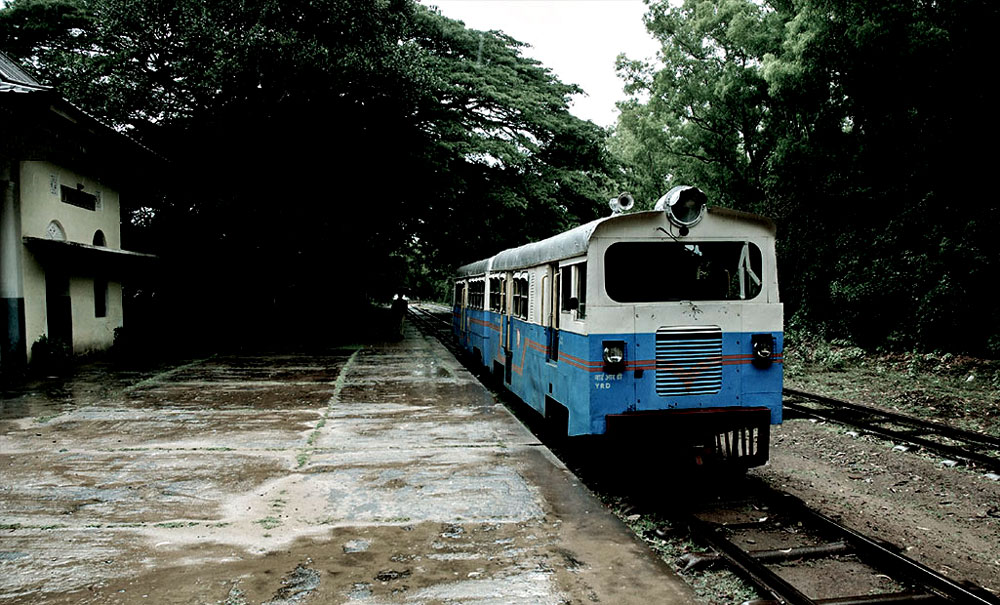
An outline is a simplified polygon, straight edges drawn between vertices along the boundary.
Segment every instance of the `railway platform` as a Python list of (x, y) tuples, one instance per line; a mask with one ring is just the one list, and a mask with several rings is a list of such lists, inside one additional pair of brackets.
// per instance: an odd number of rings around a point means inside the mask
[(302, 603), (513, 604), (693, 604), (693, 593), (586, 490), (571, 473), (439, 344), (408, 325), (402, 342), (300, 355), (221, 355), (143, 372), (126, 372), (95, 366), (66, 381), (41, 383), (5, 396), (0, 404), (0, 603), (188, 603), (233, 605)]

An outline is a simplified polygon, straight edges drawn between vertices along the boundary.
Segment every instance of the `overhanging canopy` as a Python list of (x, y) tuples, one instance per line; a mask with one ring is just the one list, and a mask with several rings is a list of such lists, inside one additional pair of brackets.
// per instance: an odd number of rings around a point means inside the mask
[(25, 236), (22, 239), (26, 247), (44, 264), (54, 264), (65, 271), (74, 273), (124, 279), (134, 279), (142, 276), (157, 268), (159, 257), (149, 254), (66, 241)]

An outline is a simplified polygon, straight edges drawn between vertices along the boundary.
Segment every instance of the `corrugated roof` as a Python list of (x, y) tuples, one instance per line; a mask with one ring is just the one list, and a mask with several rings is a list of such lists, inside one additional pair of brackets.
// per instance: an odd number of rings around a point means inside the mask
[(39, 91), (51, 90), (51, 88), (43, 85), (29, 75), (0, 50), (0, 92), (18, 92), (23, 93)]
[(54, 88), (41, 84), (22, 69), (0, 50), (0, 93), (18, 93), (49, 92), (53, 94), (50, 98), (58, 108), (71, 114), (77, 114), (76, 118), (81, 117), (105, 129), (107, 133), (114, 137), (119, 137), (140, 148), (147, 153), (161, 161), (166, 160), (154, 150), (134, 139), (126, 133), (120, 132), (112, 126), (108, 124), (56, 93)]

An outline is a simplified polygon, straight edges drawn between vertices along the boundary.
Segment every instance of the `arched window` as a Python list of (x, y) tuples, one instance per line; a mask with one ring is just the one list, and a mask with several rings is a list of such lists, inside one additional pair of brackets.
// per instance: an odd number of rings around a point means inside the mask
[(48, 225), (46, 230), (46, 234), (49, 239), (61, 241), (66, 241), (66, 235), (65, 231), (59, 222), (53, 219)]
[(107, 245), (105, 236), (102, 230), (97, 230), (94, 235), (93, 240), (93, 245), (95, 246), (106, 247)]

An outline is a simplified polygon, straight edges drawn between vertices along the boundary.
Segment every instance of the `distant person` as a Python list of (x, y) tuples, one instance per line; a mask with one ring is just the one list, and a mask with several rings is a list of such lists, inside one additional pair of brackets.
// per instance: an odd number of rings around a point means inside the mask
[(401, 340), (403, 337), (403, 322), (408, 306), (406, 298), (401, 294), (397, 294), (391, 305), (391, 311), (393, 318), (393, 324), (396, 329), (396, 337)]

